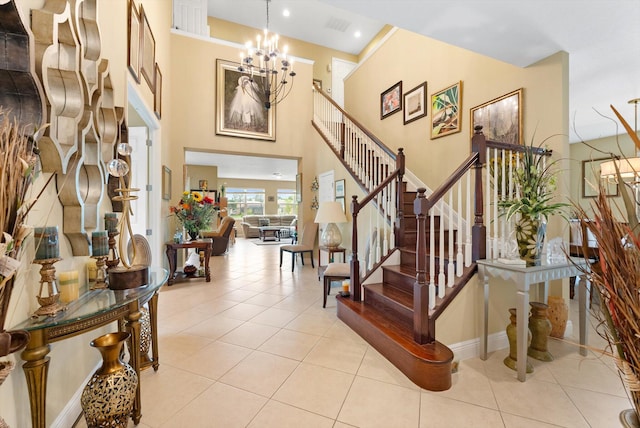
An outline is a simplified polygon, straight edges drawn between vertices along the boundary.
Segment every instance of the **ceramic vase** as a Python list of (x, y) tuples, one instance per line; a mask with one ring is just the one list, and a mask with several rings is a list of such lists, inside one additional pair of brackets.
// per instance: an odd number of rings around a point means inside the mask
[(94, 374), (84, 388), (81, 398), (81, 404), (85, 418), (88, 427), (127, 427), (129, 418), (132, 412), (138, 380), (135, 370), (120, 359), (120, 354), (123, 344), (129, 338), (129, 333), (120, 332), (106, 334), (95, 339), (91, 342), (91, 346), (97, 348), (101, 354), (103, 360), (102, 365)]
[(528, 355), (531, 357), (541, 361), (551, 361), (554, 359), (552, 355), (548, 350), (548, 338), (552, 328), (551, 323), (547, 317), (547, 313), (548, 305), (540, 302), (530, 302), (531, 312), (528, 325), (532, 335), (532, 339), (528, 349)]
[[(503, 361), (505, 365), (513, 370), (517, 370), (517, 317), (516, 308), (509, 308), (510, 315), (510, 324), (507, 325), (506, 330), (509, 343), (509, 354)], [(533, 373), (533, 365), (527, 360), (526, 367), (526, 373)], [(527, 330), (528, 335), (527, 339), (527, 343), (530, 344), (532, 338), (531, 331)]]
[(540, 217), (532, 217), (523, 215), (516, 223), (516, 238), (519, 254), (521, 259), (525, 260), (527, 266), (533, 266), (540, 265), (542, 252), (546, 233), (546, 221)]
[(552, 327), (550, 334), (551, 337), (559, 338), (563, 338), (566, 328), (568, 317), (569, 309), (563, 298), (559, 296), (548, 296), (548, 309), (547, 314)]
[(620, 413), (619, 418), (621, 423), (624, 428), (640, 428), (640, 423), (637, 415), (635, 409), (626, 409)]

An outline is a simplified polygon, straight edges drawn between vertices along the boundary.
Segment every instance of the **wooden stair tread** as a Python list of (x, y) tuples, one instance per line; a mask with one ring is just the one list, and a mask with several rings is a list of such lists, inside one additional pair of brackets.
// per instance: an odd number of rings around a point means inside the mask
[(413, 309), (413, 296), (410, 294), (401, 290), (401, 289), (395, 287), (391, 284), (376, 283), (374, 284), (368, 284), (364, 286), (366, 290), (370, 290), (389, 299), (394, 301), (412, 311)]
[(336, 296), (338, 317), (348, 325), (397, 367), (410, 379), (420, 387), (434, 391), (442, 391), (451, 387), (451, 364), (453, 360), (453, 353), (449, 348), (437, 341), (422, 345), (414, 341), (411, 326), (406, 322), (391, 316), (383, 310), (362, 302), (355, 302), (350, 299)]

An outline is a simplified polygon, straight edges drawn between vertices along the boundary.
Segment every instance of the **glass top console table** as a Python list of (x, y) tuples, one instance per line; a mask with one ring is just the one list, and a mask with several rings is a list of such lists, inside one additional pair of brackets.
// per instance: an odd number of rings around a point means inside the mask
[[(76, 300), (68, 304), (66, 310), (51, 317), (31, 318), (12, 328), (28, 330), (30, 334), (30, 341), (21, 356), (24, 361), (23, 368), (27, 381), (31, 411), (32, 427), (37, 428), (44, 428), (46, 424), (46, 402), (47, 376), (50, 359), (50, 343), (57, 342), (98, 328), (116, 321), (130, 334), (129, 349), (140, 349), (140, 308), (148, 301), (151, 324), (153, 360), (149, 364), (158, 370), (157, 325), (157, 305), (158, 291), (168, 278), (168, 271), (158, 267), (150, 267), (147, 285), (125, 290), (116, 290), (104, 289), (87, 291)], [(137, 426), (141, 417), (140, 381), (137, 388), (132, 416), (133, 421)], [(130, 364), (139, 376), (142, 365), (140, 352), (130, 352)]]
[(483, 288), (484, 302), (482, 312), (480, 347), (480, 356), (482, 360), (487, 360), (489, 282), (491, 278), (500, 278), (515, 285), (517, 300), (517, 378), (524, 383), (526, 379), (527, 342), (528, 319), (529, 307), (529, 289), (531, 284), (541, 283), (545, 284), (540, 297), (542, 302), (547, 303), (549, 281), (564, 278), (575, 276), (577, 285), (581, 281), (585, 281), (585, 286), (579, 286), (579, 331), (581, 347), (579, 351), (581, 355), (586, 356), (587, 334), (586, 316), (588, 311), (590, 284), (586, 279), (583, 272), (589, 270), (589, 260), (580, 258), (572, 258), (563, 263), (549, 264), (544, 262), (539, 266), (528, 267), (517, 265), (502, 263), (497, 260), (477, 260), (480, 283)]

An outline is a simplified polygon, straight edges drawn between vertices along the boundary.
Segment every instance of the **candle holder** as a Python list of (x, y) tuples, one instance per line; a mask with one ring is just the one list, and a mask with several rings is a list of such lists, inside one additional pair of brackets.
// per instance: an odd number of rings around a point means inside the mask
[[(32, 262), (34, 263), (42, 265), (40, 272), (41, 278), (39, 292), (37, 298), (40, 306), (33, 316), (53, 316), (58, 312), (66, 310), (66, 305), (59, 303), (60, 294), (56, 284), (55, 269), (53, 266), (56, 262), (62, 260), (61, 258), (50, 258), (48, 259), (36, 259)], [(46, 296), (43, 292), (45, 283), (47, 284), (46, 291)]]
[(120, 261), (117, 250), (116, 245), (117, 243), (115, 237), (120, 233), (117, 231), (109, 231), (108, 234), (109, 258), (106, 260), (107, 270), (108, 271), (119, 265)]
[(97, 269), (96, 280), (94, 284), (90, 288), (90, 290), (99, 289), (104, 289), (108, 288), (107, 283), (107, 278), (106, 261), (109, 256), (90, 256), (96, 260), (96, 265)]

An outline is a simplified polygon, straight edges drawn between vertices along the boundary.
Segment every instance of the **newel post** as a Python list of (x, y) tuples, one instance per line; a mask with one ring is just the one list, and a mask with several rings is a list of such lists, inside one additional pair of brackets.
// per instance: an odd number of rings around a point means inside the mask
[(486, 139), (482, 132), (482, 126), (476, 126), (474, 129), (474, 135), (472, 139), (472, 153), (478, 153), (478, 157), (474, 166), (475, 176), (475, 196), (474, 200), (475, 208), (475, 213), (474, 224), (472, 228), (472, 261), (486, 258), (486, 228), (484, 224), (483, 213), (484, 202), (482, 180), (482, 170), (487, 161), (486, 157), (487, 149)]
[(404, 230), (405, 232), (404, 211), (404, 187), (403, 178), (405, 171), (405, 156), (403, 152), (403, 148), (399, 148), (396, 158), (396, 169), (398, 170), (398, 174), (396, 182), (396, 205), (397, 209), (396, 211), (395, 228), (394, 232), (396, 239), (396, 246), (400, 247), (404, 245), (405, 241)]
[(358, 249), (358, 228), (357, 219), (360, 209), (360, 205), (357, 199), (357, 195), (352, 195), (351, 211), (353, 223), (352, 232), (352, 255), (350, 267), (351, 285), (351, 293), (353, 301), (361, 301), (360, 269), (358, 257), (357, 253)]
[(425, 196), (426, 188), (419, 188), (417, 196), (414, 202), (414, 213), (417, 218), (416, 261), (416, 279), (413, 289), (413, 333), (414, 341), (421, 344), (430, 343), (434, 340), (435, 332), (429, 330), (429, 288), (426, 282), (426, 268), (427, 264), (426, 247), (426, 218), (428, 211), (428, 202)]

